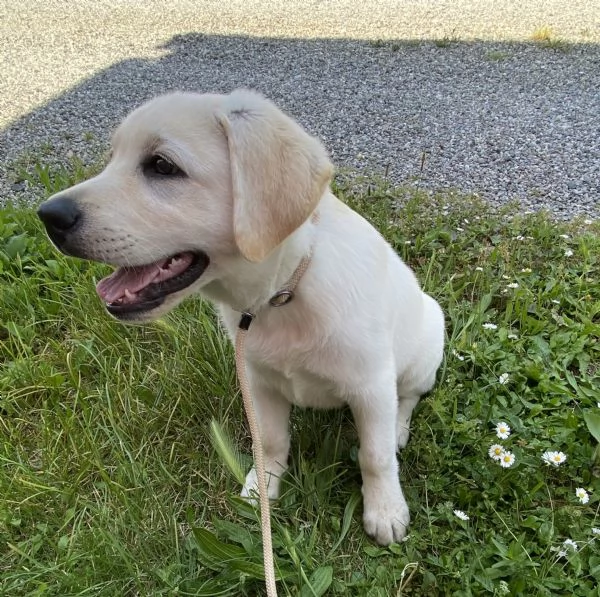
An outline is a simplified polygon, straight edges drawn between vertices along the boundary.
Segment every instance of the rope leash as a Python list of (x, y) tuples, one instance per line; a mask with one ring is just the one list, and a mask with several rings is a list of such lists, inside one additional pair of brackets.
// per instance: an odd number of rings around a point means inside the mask
[[(249, 311), (244, 311), (239, 323), (235, 341), (235, 364), (243, 402), (251, 434), (253, 455), (258, 484), (261, 524), (261, 530), (263, 545), (263, 562), (267, 597), (277, 597), (275, 574), (274, 556), (272, 542), (270, 511), (263, 447), (255, 409), (251, 394), (247, 375), (245, 359), (245, 342), (249, 327), (256, 315)], [(273, 307), (279, 307), (287, 304), (293, 299), (295, 288), (311, 263), (313, 246), (310, 251), (300, 262), (286, 285), (269, 300), (269, 305)], [(314, 212), (311, 220), (314, 225), (318, 224), (319, 218), (318, 213)]]
[(246, 312), (242, 317), (236, 336), (235, 351), (236, 368), (244, 406), (251, 433), (253, 454), (256, 469), (259, 493), (261, 524), (261, 531), (263, 543), (263, 562), (265, 573), (265, 580), (268, 597), (277, 597), (277, 592), (275, 580), (274, 557), (272, 543), (269, 497), (268, 498), (263, 448), (259, 428), (247, 378), (244, 355), (245, 351), (245, 343), (248, 327), (241, 327), (243, 322), (248, 321), (248, 326), (252, 319)]
[(267, 597), (277, 597), (277, 588), (275, 584), (275, 563), (273, 555), (273, 539), (271, 535), (271, 515), (267, 490), (267, 477), (263, 449), (258, 424), (246, 373), (246, 362), (244, 358), (244, 352), (248, 328), (241, 327), (243, 322), (248, 321), (248, 326), (253, 319), (245, 312), (241, 319), (235, 339), (235, 364), (247, 418), (252, 438), (252, 450), (258, 483), (258, 492), (260, 504), (260, 522), (263, 544), (263, 565), (265, 569), (265, 583), (267, 587)]

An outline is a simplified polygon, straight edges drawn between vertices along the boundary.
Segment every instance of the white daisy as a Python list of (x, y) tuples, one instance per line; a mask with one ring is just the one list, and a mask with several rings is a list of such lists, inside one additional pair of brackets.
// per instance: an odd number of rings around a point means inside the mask
[(508, 382), (509, 378), (509, 374), (507, 373), (503, 373), (499, 376), (498, 380), (501, 385), (506, 385)]
[(596, 535), (600, 535), (600, 528), (592, 527), (591, 529), (592, 533)]
[(483, 272), (484, 271), (482, 267), (478, 266), (476, 268), (475, 266), (475, 271)]
[(497, 325), (493, 323), (487, 322), (482, 325), (483, 328), (486, 329), (492, 330), (496, 330), (498, 326)]
[(573, 256), (573, 251), (571, 249), (567, 249), (566, 251), (565, 249), (564, 255), (565, 257), (569, 257)]
[(465, 357), (461, 355), (455, 350), (453, 348), (452, 352), (453, 356), (459, 360), (460, 361), (464, 361), (465, 359)]
[(498, 444), (494, 444), (488, 449), (488, 454), (493, 460), (500, 461), (504, 452), (504, 449), (502, 445)]
[(583, 505), (584, 504), (588, 503), (589, 499), (589, 495), (587, 491), (583, 488), (576, 488), (575, 493), (576, 496), (580, 501)]
[(412, 243), (412, 241), (411, 240), (408, 240), (404, 241), (404, 244), (407, 245), (411, 245)]
[(496, 426), (496, 433), (498, 438), (502, 439), (506, 439), (510, 436), (511, 430), (508, 424), (504, 422), (499, 422)]
[(508, 280), (510, 279), (510, 276), (504, 274), (501, 277), (503, 278), (501, 279)]
[(499, 460), (500, 464), (503, 468), (508, 468), (512, 466), (513, 465), (515, 461), (515, 456), (511, 453), (513, 452), (505, 451), (502, 455), (500, 461)]
[(593, 222), (593, 220), (589, 219), (585, 219), (584, 222), (585, 225), (591, 225)]
[(521, 273), (527, 273), (525, 274), (532, 273), (532, 269), (530, 268), (523, 268), (522, 270), (521, 268)]
[(565, 234), (560, 234), (559, 237), (563, 239), (568, 239), (570, 238), (569, 235)]
[(469, 519), (469, 517), (464, 511), (460, 510), (455, 510), (453, 511), (455, 515), (455, 516), (464, 521), (470, 520)]
[(542, 455), (542, 459), (548, 464), (551, 464), (557, 467), (566, 461), (567, 457), (563, 452), (555, 451), (547, 451)]
[(565, 547), (569, 547), (576, 551), (578, 550), (578, 546), (577, 546), (576, 542), (570, 539), (565, 539), (563, 543), (564, 548)]
[(512, 340), (516, 340), (518, 339), (518, 335), (513, 333), (511, 333), (507, 335), (507, 338)]
[(509, 283), (506, 288), (513, 289), (519, 288), (519, 284), (515, 282), (511, 283)]

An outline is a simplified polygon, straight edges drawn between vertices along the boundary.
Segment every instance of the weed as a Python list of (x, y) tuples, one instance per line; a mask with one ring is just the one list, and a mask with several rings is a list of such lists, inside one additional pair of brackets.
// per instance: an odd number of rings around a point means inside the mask
[(536, 28), (532, 35), (533, 41), (538, 42), (546, 42), (552, 39), (554, 35), (551, 27), (544, 25)]
[(546, 48), (565, 53), (569, 52), (571, 49), (571, 45), (566, 41), (562, 39), (558, 38), (554, 38), (544, 43), (544, 45)]
[(551, 27), (545, 25), (536, 29), (532, 35), (532, 39), (542, 47), (548, 48), (556, 51), (567, 52), (571, 50), (570, 44), (564, 40), (558, 37), (556, 37)]
[(449, 35), (445, 35), (441, 38), (433, 40), (436, 47), (442, 48), (446, 48), (450, 46), (459, 42), (459, 38), (456, 34), (456, 30), (454, 28)]
[(501, 62), (499, 61), (504, 61), (509, 57), (509, 53), (508, 52), (500, 51), (488, 51), (485, 56), (487, 60), (492, 61)]

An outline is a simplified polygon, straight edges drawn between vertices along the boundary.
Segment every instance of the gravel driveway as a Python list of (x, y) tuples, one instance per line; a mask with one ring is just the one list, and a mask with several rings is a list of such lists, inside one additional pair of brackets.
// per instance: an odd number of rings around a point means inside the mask
[[(0, 205), (9, 198), (29, 203), (39, 198), (16, 174), (19, 165), (36, 158), (45, 163), (65, 163), (73, 154), (90, 163), (107, 148), (109, 132), (130, 109), (153, 95), (174, 89), (226, 92), (241, 85), (257, 88), (278, 103), (327, 144), (336, 164), (344, 171), (375, 172), (401, 184), (417, 184), (428, 189), (454, 189), (477, 193), (494, 203), (519, 198), (525, 209), (547, 207), (559, 217), (600, 216), (600, 2), (596, 0), (411, 0), (332, 0), (310, 1), (269, 0), (75, 1), (0, 0), (0, 55), (3, 64), (0, 80)], [(547, 40), (532, 42), (534, 34)]]

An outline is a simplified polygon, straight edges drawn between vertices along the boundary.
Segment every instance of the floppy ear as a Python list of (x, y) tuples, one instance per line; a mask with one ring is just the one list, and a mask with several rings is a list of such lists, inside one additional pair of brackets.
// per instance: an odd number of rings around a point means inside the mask
[(247, 90), (237, 90), (225, 98), (223, 111), (217, 116), (228, 138), (234, 206), (234, 232), (236, 244), (244, 257), (253, 262), (262, 261), (273, 249), (310, 217), (327, 187), (332, 175), (333, 168), (323, 145), (282, 112), (272, 103), (258, 94)]

